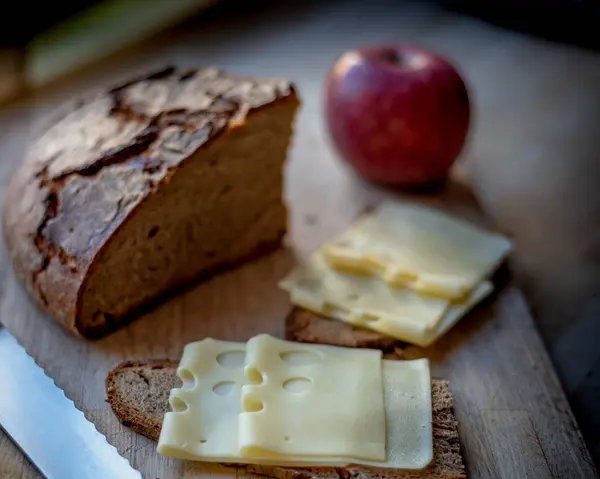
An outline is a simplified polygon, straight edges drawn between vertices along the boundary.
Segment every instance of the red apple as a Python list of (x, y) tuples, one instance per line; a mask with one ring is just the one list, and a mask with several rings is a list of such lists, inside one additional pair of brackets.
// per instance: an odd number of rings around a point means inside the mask
[(325, 98), (326, 121), (332, 138), (342, 157), (361, 175), (371, 181), (399, 187), (420, 187), (444, 179), (463, 148), (469, 128), (470, 106), (466, 85), (457, 71), (449, 62), (433, 52), (414, 46), (390, 45), (376, 45), (345, 53), (334, 65), (327, 76)]

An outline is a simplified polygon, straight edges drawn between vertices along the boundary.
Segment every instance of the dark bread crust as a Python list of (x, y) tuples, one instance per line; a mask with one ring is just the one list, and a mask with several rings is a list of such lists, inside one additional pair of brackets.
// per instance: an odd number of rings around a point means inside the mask
[(400, 351), (405, 347), (405, 343), (373, 331), (357, 327), (338, 321), (329, 319), (295, 306), (286, 318), (285, 325), (285, 335), (287, 340), (298, 342), (322, 344), (345, 347), (380, 349), (385, 352)]
[[(448, 381), (434, 379), (432, 383), (434, 460), (428, 467), (421, 471), (370, 469), (362, 467), (334, 468), (301, 468), (251, 465), (242, 466), (226, 464), (243, 472), (259, 474), (280, 479), (389, 479), (393, 478), (404, 479), (424, 478), (431, 479), (466, 479), (466, 474), (462, 458), (457, 423), (453, 407), (453, 399), (448, 387)], [(182, 385), (176, 374), (177, 362), (167, 359), (145, 361), (130, 361), (119, 364), (108, 373), (106, 380), (107, 401), (121, 422), (127, 427), (155, 441), (159, 438), (163, 415), (169, 411), (168, 398), (171, 389)]]
[[(282, 101), (298, 102), (293, 85), (287, 81), (234, 77), (212, 68), (184, 71), (168, 68), (79, 102), (34, 143), (8, 185), (4, 200), (3, 227), (8, 252), (18, 278), (41, 307), (68, 329), (83, 335), (101, 335), (118, 326), (107, 324), (94, 333), (79, 322), (81, 293), (102, 248), (120, 227), (134, 216), (136, 208), (161, 187), (192, 154), (231, 128), (244, 123), (255, 111)], [(256, 249), (256, 254), (273, 249), (274, 245)]]

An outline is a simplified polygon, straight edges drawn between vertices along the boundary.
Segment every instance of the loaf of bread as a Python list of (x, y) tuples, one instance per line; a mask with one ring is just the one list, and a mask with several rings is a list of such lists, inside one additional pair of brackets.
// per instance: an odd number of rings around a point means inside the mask
[(295, 112), (299, 103), (293, 84), (287, 81), (234, 77), (212, 68), (188, 71), (169, 68), (80, 102), (34, 143), (8, 185), (4, 202), (4, 237), (17, 276), (42, 308), (66, 327), (88, 338), (103, 335), (177, 288), (278, 247), (286, 230), (286, 209), (282, 199), (283, 169)]
[[(249, 465), (239, 467), (239, 471), (258, 474), (280, 479), (417, 479), (465, 479), (466, 473), (462, 457), (457, 422), (453, 406), (453, 397), (449, 389), (447, 381), (433, 379), (432, 384), (433, 460), (428, 467), (420, 471), (369, 469), (365, 467), (355, 466), (344, 468), (321, 467), (307, 468)], [(130, 361), (119, 364), (109, 372), (106, 381), (107, 400), (118, 418), (124, 425), (145, 436), (157, 441), (160, 434), (164, 414), (170, 410), (168, 400), (171, 389), (181, 387), (181, 381), (176, 374), (177, 362), (169, 360), (151, 360), (147, 361)]]

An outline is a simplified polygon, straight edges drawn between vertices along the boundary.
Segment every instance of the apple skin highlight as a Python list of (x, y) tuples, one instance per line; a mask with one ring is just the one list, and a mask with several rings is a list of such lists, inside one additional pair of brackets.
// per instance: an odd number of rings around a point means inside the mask
[(342, 55), (327, 74), (325, 88), (325, 119), (331, 137), (342, 158), (360, 175), (370, 181), (399, 188), (417, 188), (444, 180), (464, 147), (469, 130), (471, 111), (468, 91), (464, 81), (452, 64), (435, 53), (419, 47), (395, 45), (376, 45), (348, 52)]

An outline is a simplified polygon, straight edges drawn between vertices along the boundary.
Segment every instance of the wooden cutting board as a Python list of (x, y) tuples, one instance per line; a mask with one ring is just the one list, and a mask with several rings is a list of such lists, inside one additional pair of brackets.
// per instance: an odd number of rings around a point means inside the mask
[[(288, 246), (269, 256), (192, 288), (167, 302), (122, 330), (97, 342), (88, 342), (71, 336), (37, 311), (23, 294), (10, 273), (6, 276), (0, 307), (1, 319), (64, 390), (119, 450), (147, 477), (165, 479), (228, 476), (226, 472), (160, 457), (155, 453), (155, 444), (120, 425), (105, 402), (104, 379), (108, 370), (122, 359), (179, 357), (185, 344), (208, 336), (230, 340), (245, 340), (261, 332), (282, 336), (284, 318), (290, 309), (288, 298), (275, 284), (293, 267), (295, 255), (306, 254), (341, 230), (365, 207), (391, 194), (361, 183), (335, 162), (322, 161), (317, 154), (303, 157), (293, 154), (287, 173), (287, 193), (291, 215)], [(566, 400), (520, 291), (505, 270), (498, 279), (496, 292), (437, 343), (428, 349), (409, 348), (408, 357), (430, 357), (434, 377), (449, 379), (454, 396), (465, 460), (471, 478), (508, 478), (593, 477), (593, 470)], [(434, 205), (476, 222), (482, 222), (482, 216), (468, 188), (453, 181), (442, 192), (409, 199)], [(0, 438), (0, 457), (7, 456), (12, 446)], [(18, 457), (15, 468), (22, 466), (22, 458)]]
[[(102, 65), (39, 95), (31, 105), (0, 113), (0, 189), (6, 184), (7, 174), (21, 158), (30, 125), (59, 102), (91, 88), (109, 85), (174, 61), (185, 66), (217, 65), (242, 74), (282, 75), (296, 80), (304, 100), (286, 174), (286, 195), (290, 208), (290, 247), (184, 292), (113, 335), (94, 343), (75, 338), (36, 311), (14, 280), (4, 249), (0, 247), (0, 318), (109, 440), (150, 479), (217, 477), (216, 471), (157, 457), (154, 443), (120, 426), (105, 402), (104, 377), (111, 366), (124, 359), (179, 356), (185, 343), (208, 336), (242, 341), (260, 332), (280, 335), (291, 304), (275, 283), (293, 267), (295, 255), (308, 253), (343, 229), (366, 206), (390, 194), (359, 182), (342, 166), (328, 144), (322, 127), (321, 86), (326, 70), (339, 53), (350, 46), (381, 39), (424, 42), (455, 59), (471, 81), (477, 105), (473, 142), (465, 159), (474, 166), (478, 193), (488, 209), (522, 235), (517, 251), (528, 259), (539, 249), (538, 263), (549, 263), (572, 243), (551, 241), (551, 232), (580, 223), (564, 220), (573, 212), (589, 212), (584, 178), (575, 175), (574, 190), (563, 190), (566, 164), (579, 157), (593, 157), (594, 146), (581, 131), (593, 138), (591, 114), (582, 92), (593, 92), (595, 64), (588, 57), (512, 36), (452, 16), (423, 2), (288, 2), (298, 4), (296, 11), (263, 17), (250, 16), (209, 26), (192, 25), (177, 38), (167, 37)], [(407, 355), (430, 357), (433, 375), (450, 379), (469, 476), (476, 479), (567, 478), (588, 479), (596, 476), (590, 457), (521, 293), (506, 271), (496, 293), (429, 349), (412, 348)], [(441, 192), (412, 199), (427, 202), (479, 223), (484, 219), (469, 188), (457, 180)], [(0, 479), (40, 477), (0, 431)], [(564, 280), (560, 288), (580, 288), (581, 282)], [(570, 68), (582, 74), (575, 77), (557, 74)], [(582, 230), (570, 229), (571, 236), (584, 235)], [(561, 115), (549, 115), (548, 105)], [(570, 201), (582, 189), (579, 202)]]

